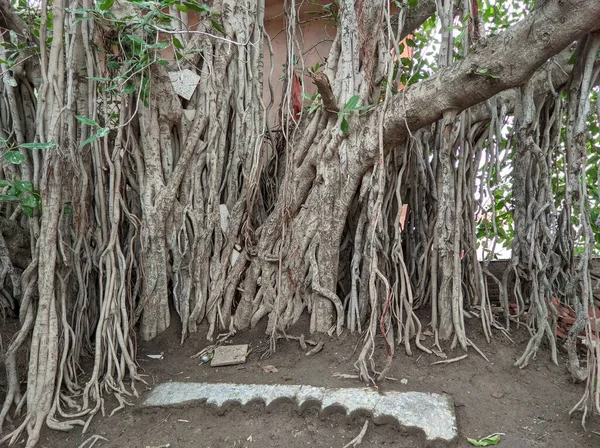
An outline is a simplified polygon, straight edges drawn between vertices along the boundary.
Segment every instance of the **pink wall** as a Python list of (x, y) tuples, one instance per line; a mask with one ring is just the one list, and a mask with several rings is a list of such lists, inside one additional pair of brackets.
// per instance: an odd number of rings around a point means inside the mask
[[(279, 109), (282, 97), (283, 82), (278, 80), (283, 76), (283, 66), (287, 60), (285, 20), (284, 11), (284, 0), (265, 0), (265, 29), (271, 39), (274, 53), (272, 82), (275, 95), (272, 99), (268, 87), (268, 81), (271, 65), (267, 44), (265, 41), (264, 82), (264, 100), (266, 105), (273, 99), (274, 103), (271, 109), (268, 119), (270, 125), (276, 125), (280, 123)], [(296, 0), (300, 25), (295, 32), (300, 45), (304, 49), (302, 56), (306, 70), (325, 59), (328, 55), (331, 45), (337, 30), (331, 20), (323, 20), (317, 15), (310, 15), (309, 11), (319, 11), (314, 5), (309, 4), (307, 0)], [(315, 88), (310, 77), (297, 70), (296, 73), (301, 80), (306, 94), (313, 95)], [(295, 68), (299, 69), (303, 67), (300, 61)], [(324, 4), (330, 2), (325, 0), (318, 0)]]

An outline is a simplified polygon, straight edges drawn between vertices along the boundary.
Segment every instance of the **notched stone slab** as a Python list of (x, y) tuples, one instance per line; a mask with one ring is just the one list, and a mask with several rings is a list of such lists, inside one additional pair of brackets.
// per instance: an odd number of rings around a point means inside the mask
[(244, 406), (250, 403), (261, 402), (269, 409), (281, 402), (295, 403), (299, 413), (310, 407), (319, 407), (323, 416), (333, 412), (344, 412), (350, 419), (359, 414), (371, 417), (376, 424), (392, 423), (405, 429), (414, 429), (423, 431), (428, 442), (435, 441), (451, 442), (456, 440), (458, 434), (453, 402), (450, 396), (430, 393), (389, 391), (383, 394), (368, 388), (328, 388), (299, 385), (264, 385), (217, 383), (193, 383), (171, 382), (160, 384), (150, 392), (142, 404), (142, 408), (157, 407), (179, 406), (196, 402), (216, 406), (220, 412), (225, 412), (229, 405), (235, 403)]

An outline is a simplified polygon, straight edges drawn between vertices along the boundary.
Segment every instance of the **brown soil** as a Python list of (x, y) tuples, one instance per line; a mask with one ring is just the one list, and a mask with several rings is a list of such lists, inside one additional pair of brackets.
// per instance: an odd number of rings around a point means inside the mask
[[(498, 332), (490, 345), (481, 337), (472, 338), (490, 359), (491, 365), (471, 349), (467, 359), (444, 366), (430, 366), (440, 358), (415, 350), (412, 357), (405, 356), (403, 348), (398, 349), (388, 375), (398, 381), (388, 380), (379, 387), (383, 390), (410, 390), (448, 393), (454, 398), (460, 435), (458, 446), (469, 446), (464, 437), (480, 438), (492, 433), (505, 433), (499, 446), (512, 447), (599, 447), (600, 417), (588, 419), (587, 432), (581, 428), (580, 414), (570, 418), (567, 411), (581, 398), (583, 386), (571, 383), (562, 357), (559, 367), (552, 364), (546, 351), (542, 351), (529, 367), (521, 371), (512, 365), (524, 349), (527, 339), (526, 331), (513, 331), (514, 345)], [(95, 447), (157, 447), (169, 444), (171, 448), (272, 447), (298, 448), (308, 446), (341, 448), (360, 432), (365, 418), (349, 422), (340, 413), (321, 418), (314, 409), (299, 416), (291, 405), (281, 405), (269, 413), (260, 404), (244, 408), (235, 407), (222, 414), (204, 405), (183, 408), (140, 411), (135, 405), (110, 417), (95, 419), (85, 437), (78, 431), (65, 434), (45, 430), (40, 441), (42, 447), (77, 447), (91, 435), (98, 434), (109, 440), (96, 442)], [(201, 332), (179, 345), (178, 327), (173, 327), (150, 343), (141, 344), (137, 358), (148, 382), (147, 389), (166, 381), (187, 381), (306, 384), (315, 386), (360, 387), (358, 380), (334, 378), (333, 373), (353, 373), (360, 342), (355, 336), (346, 334), (339, 338), (326, 338), (324, 351), (307, 358), (296, 341), (279, 340), (276, 354), (261, 360), (261, 354), (270, 346), (263, 327), (240, 333), (231, 339), (231, 343), (249, 343), (253, 350), (245, 365), (217, 368), (201, 365), (189, 357), (208, 345)], [(370, 425), (361, 447), (422, 447), (424, 442), (419, 435), (404, 433), (392, 425)], [(302, 322), (288, 333), (295, 335), (307, 334), (307, 322)], [(478, 322), (469, 322), (469, 335), (479, 335)], [(277, 372), (268, 374), (263, 368), (266, 364), (276, 366)], [(164, 353), (164, 359), (152, 360), (146, 355)], [(457, 349), (447, 353), (450, 358), (464, 354)], [(107, 415), (115, 403), (107, 401)], [(146, 386), (139, 385), (143, 396)], [(408, 379), (404, 386), (399, 379)], [(380, 367), (385, 359), (379, 359)]]

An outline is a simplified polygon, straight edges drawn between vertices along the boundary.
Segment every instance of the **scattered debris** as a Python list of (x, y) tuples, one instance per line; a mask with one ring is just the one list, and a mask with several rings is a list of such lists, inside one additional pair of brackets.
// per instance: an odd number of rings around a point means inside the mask
[(502, 433), (495, 433), (478, 440), (470, 438), (467, 438), (467, 440), (471, 445), (479, 447), (484, 447), (486, 446), (499, 445), (501, 438), (499, 437), (505, 435)]
[(400, 381), (401, 384), (406, 385), (408, 384), (408, 379), (406, 378), (402, 378)]
[(148, 358), (160, 360), (164, 358), (164, 352), (159, 353), (161, 354), (150, 354), (146, 355)]
[(189, 423), (189, 420), (185, 419), (178, 419), (178, 422), (187, 423)]
[(491, 394), (492, 397), (498, 399), (503, 398), (505, 394), (502, 392), (495, 392)]
[(325, 344), (321, 341), (312, 349), (306, 353), (306, 356), (310, 356), (315, 354), (319, 352), (323, 349), (324, 345)]
[(443, 365), (448, 364), (462, 360), (468, 357), (468, 354), (466, 354), (455, 358), (447, 359), (431, 363), (430, 365)]
[(360, 432), (356, 437), (343, 447), (344, 448), (355, 447), (361, 444), (364, 437), (366, 433), (368, 426), (369, 420), (366, 420)]
[(248, 344), (240, 344), (242, 345), (222, 346), (215, 348), (212, 360), (211, 361), (211, 367), (226, 366), (241, 364), (245, 363), (248, 353)]
[(213, 357), (213, 353), (211, 352), (206, 352), (208, 353), (204, 353), (200, 358), (201, 361), (199, 365), (201, 365), (207, 363), (211, 361)]
[(348, 374), (336, 372), (332, 374), (332, 378), (333, 377), (344, 379), (357, 379), (359, 378), (358, 374)]
[(245, 440), (252, 442), (253, 440), (253, 436), (251, 435)]
[(277, 373), (278, 371), (278, 370), (275, 366), (271, 365), (264, 365), (266, 366), (262, 366), (262, 370), (267, 373)]
[(216, 348), (218, 346), (214, 345), (210, 345), (206, 347), (199, 352), (195, 354), (190, 357), (191, 359), (200, 358), (204, 355), (208, 353), (209, 354), (212, 356), (212, 354)]

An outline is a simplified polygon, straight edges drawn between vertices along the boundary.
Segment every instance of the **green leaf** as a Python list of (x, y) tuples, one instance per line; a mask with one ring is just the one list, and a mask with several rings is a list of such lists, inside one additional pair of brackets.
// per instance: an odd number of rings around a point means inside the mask
[(354, 96), (350, 98), (346, 104), (343, 109), (346, 110), (350, 111), (351, 110), (355, 110), (356, 106), (358, 105), (359, 99), (360, 99), (358, 95), (354, 95)]
[(412, 8), (412, 7), (416, 7), (418, 4), (418, 0), (408, 0), (408, 3), (407, 1), (408, 6)]
[(121, 65), (119, 62), (113, 61), (108, 61), (106, 66), (112, 70), (119, 70), (121, 66)]
[(25, 207), (37, 208), (39, 205), (39, 201), (36, 197), (32, 195), (29, 195), (23, 199), (21, 204)]
[(344, 117), (341, 122), (340, 127), (343, 134), (348, 134), (349, 130), (349, 125), (347, 119)]
[(44, 143), (24, 143), (18, 146), (25, 149), (34, 150), (48, 149), (52, 148), (56, 146), (56, 142), (48, 142)]
[(0, 179), (0, 188), (4, 188), (10, 185), (10, 182), (8, 180), (4, 179)]
[(574, 65), (576, 60), (576, 52), (574, 51), (571, 56), (568, 62), (569, 65)]
[(80, 122), (85, 125), (92, 126), (99, 126), (99, 124), (95, 121), (89, 118), (81, 116), (76, 115), (76, 119)]
[(17, 193), (32, 192), (33, 192), (33, 185), (30, 181), (15, 180), (13, 184), (13, 187)]
[(101, 0), (99, 4), (99, 9), (103, 11), (105, 11), (109, 9), (113, 6), (115, 0)]
[(14, 195), (6, 195), (0, 194), (0, 201), (18, 201), (18, 197)]
[(225, 35), (225, 33), (222, 27), (216, 20), (212, 19), (211, 18), (211, 23), (214, 29), (215, 29), (218, 31), (223, 35)]
[(211, 10), (210, 6), (204, 3), (200, 4), (193, 2), (183, 2), (183, 5), (192, 10), (198, 12), (210, 12)]
[(134, 84), (129, 84), (124, 87), (123, 92), (125, 94), (131, 94), (135, 92), (136, 92), (137, 88)]
[(8, 162), (17, 165), (19, 165), (25, 161), (25, 158), (23, 154), (18, 151), (9, 151), (4, 154), (3, 158)]
[(500, 436), (498, 435), (494, 435), (492, 436), (486, 437), (479, 440), (474, 439), (470, 438), (467, 438), (467, 440), (470, 444), (474, 446), (481, 447), (490, 446), (499, 444), (500, 440)]
[(89, 137), (84, 141), (80, 144), (79, 148), (82, 148), (93, 142), (99, 138), (106, 136), (109, 133), (110, 129), (105, 127), (106, 128), (101, 128), (97, 130), (94, 134)]
[(22, 209), (25, 214), (30, 218), (33, 218), (34, 214), (34, 210), (32, 207), (24, 206), (23, 205)]
[(184, 50), (184, 46), (181, 42), (180, 40), (175, 37), (173, 37), (173, 43), (174, 47), (180, 50)]
[(492, 78), (500, 78), (496, 75), (493, 75), (489, 70), (488, 68), (481, 67), (477, 67), (479, 68), (475, 69), (474, 73), (481, 76)]
[(87, 78), (87, 79), (91, 81), (104, 82), (109, 82), (113, 80), (111, 78), (97, 77), (92, 76)]

